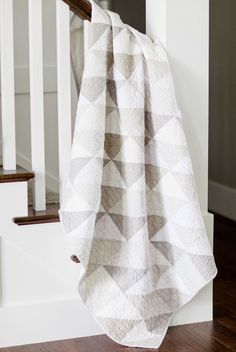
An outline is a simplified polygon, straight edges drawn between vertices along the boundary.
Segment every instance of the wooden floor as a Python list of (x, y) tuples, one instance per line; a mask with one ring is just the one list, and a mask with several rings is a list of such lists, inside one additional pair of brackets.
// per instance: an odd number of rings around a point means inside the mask
[[(215, 255), (219, 272), (217, 279), (215, 280), (214, 295), (214, 307), (215, 315), (214, 322), (176, 327), (170, 328), (162, 346), (158, 352), (223, 352), (236, 351), (236, 254), (236, 224), (218, 216), (215, 219)], [(151, 351), (144, 349), (126, 348), (115, 343), (105, 336), (93, 337), (55, 342), (19, 347), (1, 349), (1, 352), (130, 352), (138, 351), (138, 352)]]

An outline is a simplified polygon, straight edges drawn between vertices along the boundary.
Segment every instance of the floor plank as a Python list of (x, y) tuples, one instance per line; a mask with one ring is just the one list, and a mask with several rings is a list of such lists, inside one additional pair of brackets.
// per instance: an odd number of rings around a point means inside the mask
[[(235, 280), (236, 274), (236, 223), (216, 215), (215, 222), (215, 255), (219, 273), (214, 284), (214, 321), (212, 322), (174, 327), (170, 328), (162, 346), (160, 347), (159, 352), (236, 352), (236, 284)], [(69, 340), (45, 343), (41, 344), (1, 349), (1, 352), (136, 352), (147, 352), (153, 350), (147, 349), (128, 348), (118, 345), (106, 336), (102, 335), (100, 336)]]

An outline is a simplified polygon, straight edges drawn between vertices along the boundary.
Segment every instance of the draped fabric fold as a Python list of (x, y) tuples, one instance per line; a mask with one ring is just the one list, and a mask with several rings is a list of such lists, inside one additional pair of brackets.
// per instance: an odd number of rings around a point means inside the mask
[(71, 247), (71, 254), (77, 255), (82, 264), (83, 272), (78, 288), (79, 294), (96, 321), (112, 339), (123, 345), (135, 347), (158, 348), (162, 342), (174, 313), (193, 298), (216, 274), (216, 267), (208, 239), (197, 196), (192, 166), (182, 124), (182, 117), (177, 105), (171, 73), (166, 53), (160, 42), (153, 43), (149, 38), (122, 22), (117, 14), (103, 10), (92, 1), (92, 22), (88, 26), (88, 48), (81, 83), (69, 174), (66, 192), (59, 214), (66, 238)]

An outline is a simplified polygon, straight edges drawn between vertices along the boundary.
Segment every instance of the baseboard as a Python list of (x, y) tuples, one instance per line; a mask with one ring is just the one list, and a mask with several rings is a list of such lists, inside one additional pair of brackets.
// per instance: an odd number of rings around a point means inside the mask
[(89, 314), (83, 303), (78, 299), (69, 299), (60, 301), (44, 302), (26, 305), (20, 305), (0, 307), (0, 348), (52, 341), (68, 339), (102, 334), (101, 328), (96, 324)]
[(231, 188), (218, 183), (213, 181), (209, 181), (209, 209), (213, 212), (219, 214), (228, 218), (232, 220), (236, 221), (236, 189)]

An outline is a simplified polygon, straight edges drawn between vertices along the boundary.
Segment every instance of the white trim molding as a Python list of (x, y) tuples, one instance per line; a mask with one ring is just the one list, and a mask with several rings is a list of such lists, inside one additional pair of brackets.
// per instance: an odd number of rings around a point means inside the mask
[(66, 299), (64, 300), (60, 300), (41, 302), (36, 302), (32, 304), (28, 304), (5, 306), (0, 308), (0, 338), (0, 348), (38, 343), (82, 337), (92, 336), (102, 334), (101, 329), (91, 317), (80, 299)]
[(214, 212), (221, 215), (233, 220), (236, 221), (236, 189), (234, 189), (216, 182), (210, 180), (209, 183), (209, 207), (210, 211)]

